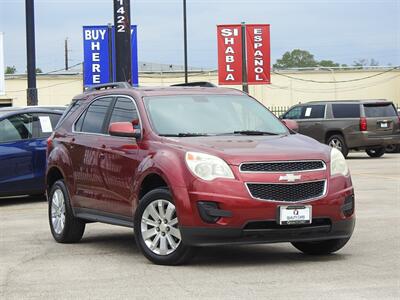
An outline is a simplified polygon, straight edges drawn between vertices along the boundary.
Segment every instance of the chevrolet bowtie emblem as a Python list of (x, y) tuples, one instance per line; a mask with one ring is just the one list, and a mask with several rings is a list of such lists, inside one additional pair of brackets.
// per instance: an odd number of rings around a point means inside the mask
[(287, 175), (282, 175), (279, 177), (279, 181), (296, 182), (294, 181), (299, 180), (301, 179), (301, 175), (289, 174), (285, 174)]

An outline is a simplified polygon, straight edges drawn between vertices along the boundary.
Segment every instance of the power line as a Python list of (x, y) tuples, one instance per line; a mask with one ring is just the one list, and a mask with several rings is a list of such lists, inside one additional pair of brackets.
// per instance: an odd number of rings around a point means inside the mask
[(307, 82), (318, 83), (326, 84), (325, 83), (331, 84), (334, 83), (345, 83), (359, 81), (368, 79), (382, 75), (392, 71), (400, 68), (399, 65), (388, 70), (386, 70), (377, 74), (372, 75), (360, 78), (346, 80), (330, 81), (321, 81), (309, 79), (306, 79), (288, 75), (281, 73), (278, 72), (274, 70), (273, 71), (274, 74), (288, 78), (295, 80)]

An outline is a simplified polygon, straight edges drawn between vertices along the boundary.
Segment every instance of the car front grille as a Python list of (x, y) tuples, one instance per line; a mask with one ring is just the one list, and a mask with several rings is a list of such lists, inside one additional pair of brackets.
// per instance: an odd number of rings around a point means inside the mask
[(240, 166), (240, 171), (243, 172), (291, 172), (308, 171), (312, 171), (325, 169), (325, 163), (320, 160), (312, 160), (308, 161), (292, 161), (278, 162), (256, 162), (242, 163)]
[(323, 196), (325, 192), (326, 180), (319, 180), (321, 181), (306, 182), (302, 183), (290, 184), (281, 184), (259, 183), (246, 183), (248, 189), (252, 197), (257, 199), (274, 201), (293, 202), (308, 200), (314, 199)]

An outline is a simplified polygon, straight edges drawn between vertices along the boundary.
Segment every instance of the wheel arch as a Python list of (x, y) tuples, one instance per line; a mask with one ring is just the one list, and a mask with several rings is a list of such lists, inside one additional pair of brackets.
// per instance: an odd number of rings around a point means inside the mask
[(327, 143), (330, 137), (334, 135), (338, 135), (342, 136), (345, 142), (346, 142), (346, 140), (345, 136), (341, 130), (337, 129), (332, 129), (328, 131), (325, 134), (325, 143)]

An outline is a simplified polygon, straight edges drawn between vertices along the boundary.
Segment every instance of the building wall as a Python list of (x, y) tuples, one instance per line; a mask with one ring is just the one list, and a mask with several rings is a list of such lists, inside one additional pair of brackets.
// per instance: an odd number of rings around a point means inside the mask
[[(394, 102), (400, 107), (400, 70), (380, 69), (372, 70), (345, 70), (291, 71), (283, 71), (279, 74), (272, 74), (272, 85), (250, 86), (249, 93), (268, 106), (287, 106), (302, 102), (317, 100), (370, 99), (386, 99)], [(68, 104), (73, 96), (82, 92), (82, 75), (42, 75), (37, 78), (39, 105), (59, 105)], [(12, 99), (13, 106), (21, 106), (26, 105), (26, 77), (22, 76), (6, 77), (6, 95), (0, 98), (0, 102), (9, 101), (5, 99)], [(140, 75), (140, 86), (165, 86), (183, 82), (183, 73), (147, 73)], [(208, 81), (217, 84), (217, 74), (214, 72), (190, 73), (190, 81)], [(231, 86), (235, 88), (242, 88), (239, 86)], [(327, 81), (332, 83), (318, 83)]]

